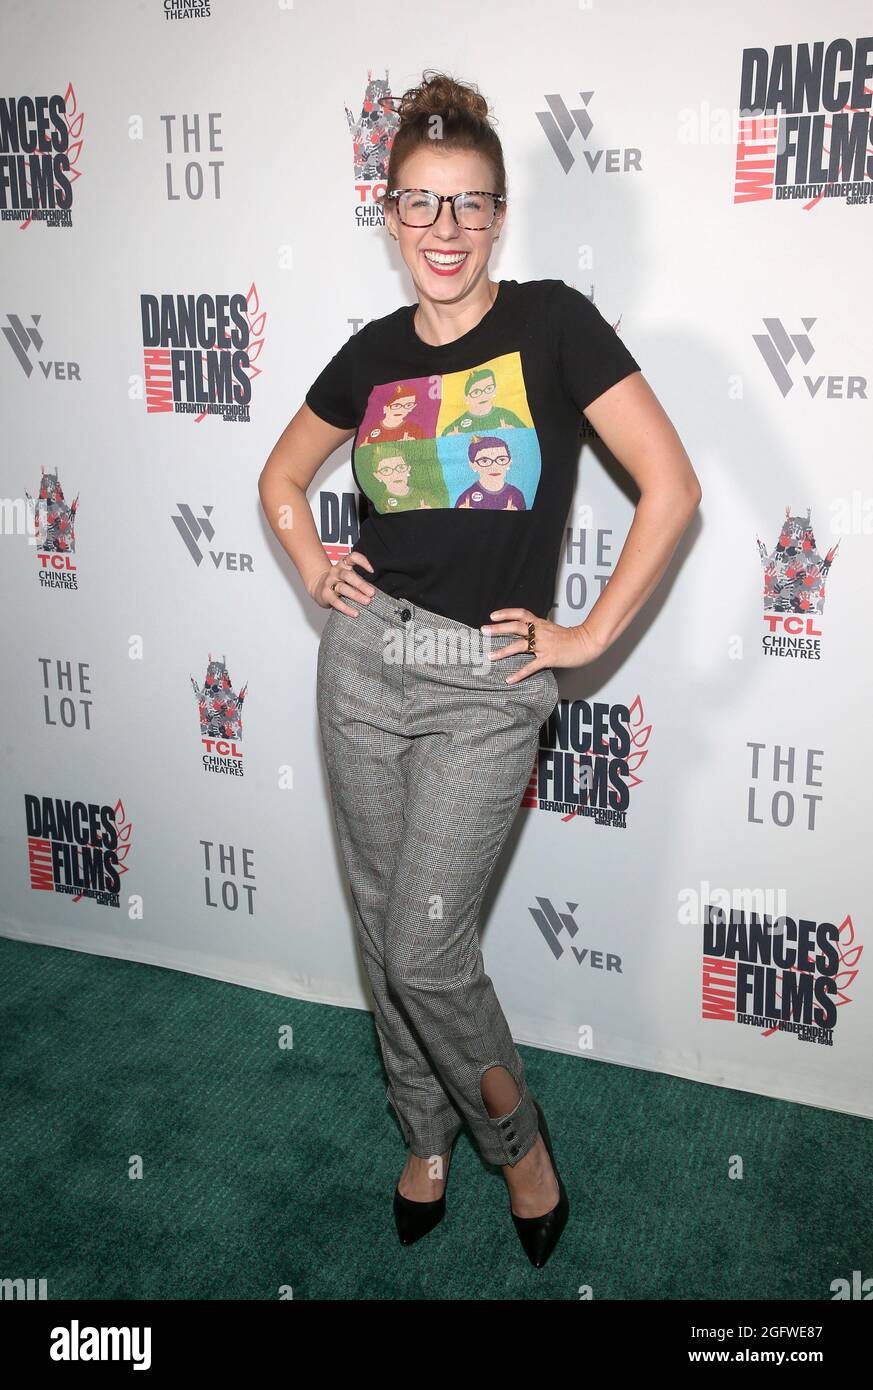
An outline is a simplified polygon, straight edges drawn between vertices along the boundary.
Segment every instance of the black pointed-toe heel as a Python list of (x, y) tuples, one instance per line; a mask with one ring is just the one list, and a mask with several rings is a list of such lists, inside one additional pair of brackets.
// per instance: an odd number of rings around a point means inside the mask
[(567, 1222), (569, 1211), (569, 1200), (555, 1160), (544, 1115), (538, 1102), (534, 1100), (539, 1122), (539, 1131), (542, 1136), (554, 1170), (559, 1192), (557, 1205), (542, 1216), (527, 1218), (518, 1217), (512, 1210), (510, 1197), (510, 1212), (521, 1243), (531, 1263), (538, 1268), (543, 1268), (557, 1244)]
[(446, 1209), (446, 1189), (454, 1145), (454, 1140), (447, 1159), (445, 1188), (441, 1197), (430, 1202), (421, 1202), (406, 1198), (399, 1192), (399, 1186), (395, 1186), (393, 1204), (394, 1217), (400, 1242), (405, 1246), (411, 1245), (427, 1234), (443, 1219)]

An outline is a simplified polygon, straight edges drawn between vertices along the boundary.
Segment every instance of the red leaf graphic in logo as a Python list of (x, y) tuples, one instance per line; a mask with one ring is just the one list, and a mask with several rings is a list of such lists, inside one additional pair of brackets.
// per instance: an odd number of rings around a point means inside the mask
[[(249, 327), (249, 340), (247, 349), (248, 367), (243, 367), (251, 382), (261, 373), (261, 369), (253, 365), (260, 355), (264, 345), (263, 335), (266, 318), (266, 311), (261, 311), (259, 296), (253, 281), (246, 296), (246, 316)], [(202, 364), (201, 384), (205, 396), (208, 384), (205, 357), (201, 357)], [(200, 423), (208, 417), (207, 412), (194, 416), (195, 423)]]
[(129, 854), (132, 823), (125, 819), (125, 811), (120, 797), (115, 806), (115, 818), (118, 841), (117, 857), (119, 874), (127, 872), (128, 868), (124, 862)]
[[(124, 862), (129, 853), (132, 823), (125, 820), (125, 811), (120, 797), (114, 807), (117, 842), (116, 852), (117, 867), (119, 875), (129, 871)], [(72, 896), (72, 901), (79, 902), (86, 896), (80, 893)], [(99, 849), (100, 845), (92, 847)]]
[[(81, 170), (76, 168), (83, 146), (82, 132), (84, 120), (84, 113), (79, 111), (73, 84), (69, 83), (64, 99), (64, 108), (63, 119), (68, 129), (68, 143), (66, 153), (69, 165), (67, 175), (71, 183), (81, 177)], [(29, 163), (23, 165), (25, 186), (32, 203), (32, 190)], [(24, 230), (32, 225), (32, 214), (20, 223), (19, 229)]]
[[(641, 785), (642, 779), (636, 774), (641, 768), (648, 754), (647, 744), (652, 734), (652, 724), (643, 724), (644, 714), (641, 698), (638, 694), (629, 708), (629, 717), (628, 724), (631, 731), (632, 750), (626, 758), (629, 774), (627, 781), (628, 787)], [(581, 757), (573, 756), (572, 763), (575, 788), (584, 789), (591, 774), (587, 766), (583, 767)], [(597, 750), (591, 749), (590, 759), (610, 757), (608, 746)], [(573, 812), (561, 817), (562, 821), (581, 820), (585, 818)]]
[[(847, 915), (840, 927), (838, 935), (837, 952), (844, 969), (836, 973), (833, 978), (838, 990), (834, 1000), (836, 1007), (852, 1001), (850, 995), (846, 992), (859, 973), (857, 968), (863, 949), (863, 944), (854, 945), (855, 933), (851, 916)], [(781, 975), (777, 975), (776, 998), (781, 1002)], [(762, 1030), (762, 1036), (767, 1037), (779, 1032), (778, 1028)], [(793, 973), (808, 973), (798, 971), (795, 966), (791, 968)]]

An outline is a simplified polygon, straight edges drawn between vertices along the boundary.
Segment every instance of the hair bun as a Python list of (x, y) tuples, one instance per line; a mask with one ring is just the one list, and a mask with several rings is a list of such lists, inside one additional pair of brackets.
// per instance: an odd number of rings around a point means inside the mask
[[(419, 86), (408, 89), (400, 99), (399, 112), (401, 124), (436, 115), (450, 116), (457, 113), (466, 113), (485, 121), (488, 117), (488, 103), (474, 85), (459, 82), (449, 75), (433, 70), (425, 70), (423, 75), (425, 79)], [(428, 71), (434, 74), (428, 78)]]
[(384, 176), (384, 187), (374, 194), (375, 202), (382, 207), (395, 199), (395, 191), (413, 181), (404, 172), (408, 160), (419, 152), (473, 154), (487, 162), (488, 173), (477, 174), (475, 182), (499, 197), (502, 203), (500, 218), (504, 216), (507, 193), (507, 179), (501, 143), (486, 99), (474, 84), (460, 81), (448, 74), (434, 69), (425, 69), (420, 82), (406, 90), (401, 98), (392, 97), (397, 122), (391, 136), (388, 164)]

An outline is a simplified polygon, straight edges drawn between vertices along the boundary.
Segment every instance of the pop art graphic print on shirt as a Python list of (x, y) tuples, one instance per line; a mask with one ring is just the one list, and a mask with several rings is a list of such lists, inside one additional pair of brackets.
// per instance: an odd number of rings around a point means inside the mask
[(358, 485), (380, 515), (427, 509), (453, 509), (519, 512), (533, 508), (543, 464), (524, 382), (520, 352), (512, 352), (486, 361), (470, 369), (373, 385), (355, 442), (354, 467)]

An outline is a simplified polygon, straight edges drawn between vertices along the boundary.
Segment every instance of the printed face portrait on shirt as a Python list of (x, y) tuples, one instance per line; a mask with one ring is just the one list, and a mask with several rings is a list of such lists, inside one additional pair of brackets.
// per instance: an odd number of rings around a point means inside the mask
[(478, 368), (470, 374), (455, 373), (448, 376), (447, 380), (466, 378), (463, 383), (463, 396), (465, 407), (463, 413), (442, 427), (441, 434), (446, 435), (474, 430), (478, 432), (494, 429), (519, 428), (533, 428), (522, 377), (519, 354), (509, 354), (495, 365)]
[(426, 432), (421, 424), (410, 418), (416, 412), (417, 392), (405, 383), (392, 383), (392, 390), (380, 404), (380, 419), (375, 420), (375, 410), (368, 418), (368, 425), (362, 438), (362, 444), (371, 444), (423, 438)]
[(410, 439), (397, 444), (387, 443), (362, 446), (355, 451), (354, 465), (359, 485), (379, 514), (448, 507), (450, 503), (434, 441), (427, 439)]
[[(533, 506), (543, 465), (525, 388), (520, 353), (510, 353), (465, 371), (376, 385), (371, 389), (355, 452), (355, 466), (360, 488), (380, 514), (426, 506), (495, 511), (525, 511)], [(409, 473), (403, 481), (396, 465), (400, 458), (409, 464)], [(397, 447), (389, 453), (374, 455), (394, 441)]]

